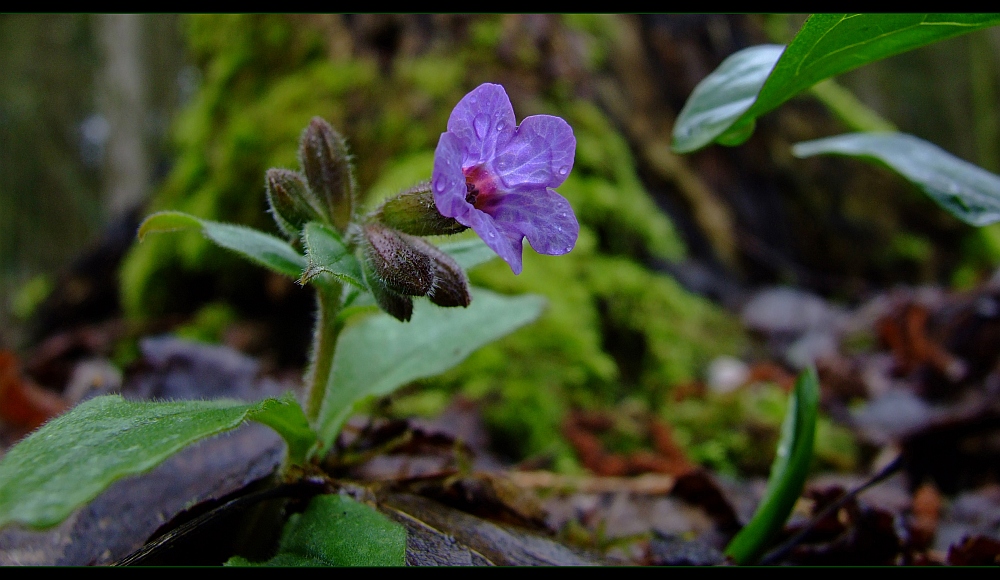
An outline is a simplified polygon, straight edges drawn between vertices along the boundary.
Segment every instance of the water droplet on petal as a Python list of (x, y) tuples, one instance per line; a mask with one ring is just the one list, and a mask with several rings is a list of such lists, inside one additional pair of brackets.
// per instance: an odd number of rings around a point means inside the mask
[(435, 189), (439, 192), (444, 192), (445, 188), (444, 184), (440, 182), (439, 182), (435, 184)]
[(558, 171), (560, 175), (566, 175), (568, 172), (568, 167), (564, 166), (565, 167), (561, 167)]
[(560, 212), (560, 217), (564, 217), (563, 218), (567, 217), (567, 213), (566, 212), (562, 212), (561, 214)]
[(480, 139), (484, 138), (488, 130), (490, 122), (488, 116), (480, 114), (475, 117), (473, 122), (473, 126), (476, 134)]
[(567, 246), (564, 250), (564, 252), (568, 252), (571, 251), (572, 247), (571, 246)]
[(499, 122), (496, 128), (498, 132), (502, 132), (505, 127), (505, 125), (503, 122)]

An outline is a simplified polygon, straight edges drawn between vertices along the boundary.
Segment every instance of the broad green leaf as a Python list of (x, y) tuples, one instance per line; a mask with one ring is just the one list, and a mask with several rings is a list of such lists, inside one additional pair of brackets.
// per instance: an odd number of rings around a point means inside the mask
[(369, 506), (340, 495), (320, 495), (312, 499), (305, 512), (291, 516), (284, 528), (277, 555), (265, 562), (256, 565), (239, 556), (228, 561), (227, 565), (245, 566), (249, 565), (307, 567), (320, 566), (405, 566), (406, 534), (404, 528)]
[(886, 133), (852, 133), (800, 143), (793, 146), (792, 153), (799, 157), (827, 154), (843, 155), (881, 162), (920, 188), (939, 204), (958, 218), (974, 226), (983, 226), (1000, 221), (1000, 176), (953, 156), (935, 145), (908, 134), (890, 132)]
[(819, 385), (815, 369), (809, 368), (801, 373), (797, 380), (782, 427), (778, 448), (772, 467), (764, 497), (751, 520), (733, 539), (724, 552), (739, 564), (751, 563), (757, 560), (775, 535), (783, 526), (802, 491), (813, 456), (814, 442), (818, 415)]
[(91, 399), (47, 423), (10, 449), (0, 460), (0, 527), (15, 522), (38, 528), (55, 526), (78, 507), (90, 501), (113, 482), (123, 477), (148, 471), (167, 458), (192, 443), (235, 428), (247, 420), (256, 420), (275, 428), (289, 443), (290, 451), (301, 458), (316, 439), (314, 433), (305, 426), (302, 410), (291, 395), (250, 404), (231, 400), (157, 402), (127, 401), (116, 394)]
[(187, 229), (200, 229), (203, 235), (220, 246), (236, 252), (254, 262), (282, 274), (298, 280), (307, 264), (305, 258), (286, 242), (274, 236), (248, 227), (205, 220), (185, 213), (173, 211), (166, 211), (149, 215), (140, 226), (138, 234), (140, 241), (149, 233), (166, 232)]
[(331, 444), (355, 403), (364, 397), (384, 395), (409, 382), (442, 373), (464, 360), (470, 353), (536, 319), (542, 312), (544, 299), (534, 295), (504, 296), (478, 288), (472, 288), (472, 304), (466, 308), (441, 308), (425, 300), (416, 300), (410, 322), (403, 323), (382, 312), (365, 317), (344, 329), (339, 338), (329, 382), (319, 417), (321, 439), (326, 448)]
[(367, 289), (362, 273), (360, 264), (355, 256), (343, 242), (339, 234), (329, 227), (318, 222), (309, 222), (304, 229), (303, 238), (308, 266), (302, 277), (304, 281), (321, 272), (326, 272), (343, 281), (363, 290)]
[(440, 245), (439, 249), (450, 255), (463, 269), (468, 270), (498, 257), (495, 251), (489, 248), (482, 239), (478, 238), (448, 243)]
[[(772, 45), (748, 48), (729, 57), (696, 87), (677, 120), (674, 130), (673, 150), (682, 153), (690, 152), (717, 140), (729, 145), (738, 144), (749, 137), (753, 121), (818, 82), (869, 63), (941, 40), (1000, 23), (1000, 14), (816, 14), (810, 16), (784, 52)], [(773, 59), (769, 70), (767, 61)]]
[(709, 144), (729, 130), (742, 115), (752, 107), (763, 85), (784, 50), (782, 45), (759, 45), (742, 50), (726, 58), (715, 71), (711, 73), (696, 86), (678, 116), (673, 131), (673, 150), (680, 153), (691, 152)]

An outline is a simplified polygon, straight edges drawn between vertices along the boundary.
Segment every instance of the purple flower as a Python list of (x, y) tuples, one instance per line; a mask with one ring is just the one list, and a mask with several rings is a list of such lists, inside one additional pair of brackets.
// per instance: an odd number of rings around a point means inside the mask
[(449, 119), (446, 132), (441, 135), (436, 151), (432, 179), (433, 195), (438, 211), (473, 229), (518, 275), (522, 269), (522, 240), (526, 237), (534, 250), (542, 254), (561, 255), (572, 250), (578, 237), (579, 225), (570, 204), (552, 189), (565, 181), (573, 166), (576, 142), (571, 128), (562, 118), (546, 115), (529, 116), (517, 127), (510, 99), (501, 85), (484, 83), (466, 95), (456, 106)]

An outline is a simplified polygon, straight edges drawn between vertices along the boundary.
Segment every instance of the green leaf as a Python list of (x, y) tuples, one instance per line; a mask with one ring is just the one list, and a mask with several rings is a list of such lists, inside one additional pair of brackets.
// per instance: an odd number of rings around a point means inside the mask
[(468, 270), (498, 257), (495, 251), (488, 247), (483, 240), (478, 238), (448, 243), (440, 245), (439, 249), (450, 255), (463, 269)]
[[(816, 14), (809, 17), (783, 54), (778, 46), (766, 45), (748, 48), (729, 57), (696, 87), (677, 119), (674, 130), (673, 150), (682, 153), (694, 151), (726, 135), (731, 127), (745, 125), (819, 82), (869, 63), (941, 40), (1000, 23), (1000, 14)], [(731, 135), (726, 144), (739, 143)]]
[(173, 211), (166, 211), (149, 215), (140, 226), (138, 236), (140, 241), (149, 233), (167, 232), (188, 229), (200, 229), (203, 235), (220, 246), (238, 253), (251, 261), (297, 280), (306, 266), (306, 259), (287, 243), (276, 237), (248, 227), (205, 220), (185, 213)]
[(306, 270), (302, 275), (302, 281), (306, 281), (321, 272), (325, 272), (362, 290), (367, 290), (360, 264), (356, 257), (343, 242), (339, 234), (329, 227), (318, 222), (308, 222), (304, 229), (303, 237), (308, 265)]
[[(674, 126), (672, 149), (679, 153), (687, 153), (706, 146), (728, 131), (743, 114), (752, 107), (761, 89), (785, 48), (780, 45), (760, 45), (747, 48), (728, 57), (711, 73), (696, 86), (679, 114)], [(743, 141), (750, 136), (746, 132)]]
[(282, 400), (270, 399), (250, 404), (230, 400), (158, 402), (128, 401), (117, 395), (92, 398), (49, 422), (12, 447), (0, 460), (0, 527), (13, 522), (39, 528), (55, 526), (78, 507), (90, 501), (115, 481), (123, 477), (148, 471), (170, 456), (196, 441), (236, 428), (246, 420), (256, 420), (275, 428), (289, 443), (290, 452), (301, 457), (316, 440), (314, 433), (302, 424), (304, 416), (297, 402), (289, 395)]
[(751, 520), (733, 539), (724, 552), (739, 564), (751, 563), (757, 560), (774, 536), (783, 526), (802, 491), (812, 459), (818, 414), (819, 384), (815, 369), (809, 368), (801, 373), (797, 380), (782, 427), (777, 453), (772, 466), (767, 488), (762, 501)]
[(384, 395), (409, 382), (441, 373), (455, 366), (477, 349), (535, 320), (542, 312), (544, 299), (534, 295), (504, 296), (473, 287), (471, 305), (466, 308), (441, 308), (425, 300), (416, 300), (410, 322), (403, 323), (382, 312), (367, 316), (344, 329), (339, 338), (329, 382), (319, 416), (320, 436), (325, 447), (331, 445), (354, 404), (364, 397)]
[(369, 506), (340, 495), (321, 495), (313, 498), (304, 513), (292, 515), (285, 526), (277, 554), (271, 559), (260, 564), (251, 563), (244, 558), (236, 557), (229, 560), (226, 565), (245, 566), (249, 565), (307, 567), (318, 566), (405, 566), (406, 534), (404, 528)]
[(953, 156), (935, 145), (908, 134), (891, 133), (853, 133), (799, 143), (793, 146), (793, 154), (799, 157), (827, 154), (843, 155), (881, 162), (917, 186), (944, 208), (960, 219), (974, 226), (983, 226), (1000, 221), (1000, 176)]

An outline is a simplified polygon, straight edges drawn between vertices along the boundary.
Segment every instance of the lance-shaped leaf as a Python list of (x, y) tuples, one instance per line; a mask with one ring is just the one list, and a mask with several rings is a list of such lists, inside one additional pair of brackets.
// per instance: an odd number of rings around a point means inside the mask
[(799, 157), (828, 154), (856, 157), (884, 164), (917, 186), (944, 208), (960, 219), (974, 226), (983, 226), (1000, 221), (1000, 177), (977, 166), (956, 157), (933, 144), (908, 134), (890, 132), (886, 133), (853, 133), (799, 143), (793, 146), (793, 154)]
[(322, 443), (329, 447), (356, 402), (365, 397), (384, 395), (409, 382), (445, 372), (465, 359), (470, 353), (536, 319), (542, 312), (545, 300), (535, 295), (504, 296), (475, 287), (471, 304), (466, 308), (442, 308), (423, 300), (416, 300), (410, 322), (400, 322), (384, 312), (365, 317), (344, 329), (340, 335), (329, 382), (319, 416), (319, 427)]
[(682, 153), (691, 152), (715, 141), (729, 145), (739, 144), (752, 134), (754, 120), (819, 82), (869, 63), (941, 40), (1000, 23), (1000, 14), (817, 14), (809, 17), (785, 51), (772, 45), (748, 48), (729, 57), (696, 87), (678, 117), (673, 134), (673, 150)]
[(247, 420), (256, 420), (275, 429), (287, 440), (291, 459), (300, 463), (316, 440), (298, 403), (289, 395), (282, 399), (268, 399), (251, 404), (229, 400), (156, 402), (128, 401), (117, 395), (108, 395), (85, 401), (67, 413), (52, 420), (11, 448), (0, 460), (0, 526), (15, 522), (39, 528), (56, 525), (76, 509), (94, 498), (116, 480), (150, 470), (164, 460), (192, 443), (235, 428)]
[(218, 245), (233, 251), (258, 264), (295, 279), (299, 278), (306, 266), (306, 259), (286, 242), (274, 236), (248, 227), (205, 220), (185, 213), (173, 211), (165, 211), (152, 214), (145, 219), (139, 229), (138, 236), (140, 241), (149, 233), (167, 232), (188, 229), (200, 229), (203, 235)]
[(818, 414), (819, 384), (815, 369), (809, 367), (798, 376), (783, 423), (776, 456), (772, 465), (767, 487), (762, 501), (751, 520), (733, 539), (724, 552), (740, 564), (751, 563), (756, 560), (783, 526), (802, 491), (813, 456), (814, 442)]
[(363, 290), (367, 289), (359, 261), (343, 242), (341, 236), (331, 228), (318, 222), (311, 222), (305, 225), (303, 236), (303, 243), (306, 250), (307, 268), (299, 281), (305, 282), (321, 272), (328, 273), (341, 280)]
[(367, 505), (341, 495), (321, 495), (313, 498), (304, 513), (292, 515), (284, 528), (277, 553), (273, 558), (260, 564), (254, 564), (241, 557), (232, 558), (226, 565), (251, 565), (304, 567), (327, 566), (405, 566), (407, 532), (403, 527)]

